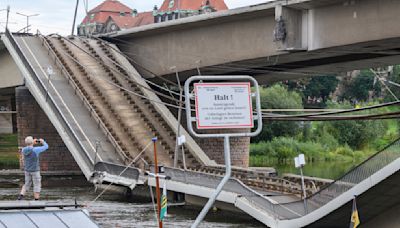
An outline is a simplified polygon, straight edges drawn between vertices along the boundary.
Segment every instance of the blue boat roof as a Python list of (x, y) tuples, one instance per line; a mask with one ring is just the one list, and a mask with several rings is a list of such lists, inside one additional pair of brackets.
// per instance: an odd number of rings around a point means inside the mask
[(89, 216), (87, 211), (82, 209), (58, 209), (52, 210), (47, 209), (43, 210), (20, 210), (0, 211), (0, 228), (55, 228), (55, 227), (60, 228), (66, 227), (71, 228), (79, 228), (83, 227), (88, 228), (98, 228), (98, 226)]

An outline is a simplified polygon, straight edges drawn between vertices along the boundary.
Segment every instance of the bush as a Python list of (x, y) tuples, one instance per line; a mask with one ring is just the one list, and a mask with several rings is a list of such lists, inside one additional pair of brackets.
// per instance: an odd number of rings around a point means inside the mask
[(324, 155), (326, 152), (326, 151), (320, 143), (310, 142), (299, 142), (298, 145), (298, 153), (301, 154), (301, 153), (305, 155), (307, 160), (310, 162), (313, 162), (319, 160), (323, 160)]
[[(299, 93), (287, 91), (289, 90), (286, 87), (280, 84), (276, 84), (268, 88), (260, 87), (261, 105), (263, 109), (286, 109), (290, 108), (299, 109), (303, 108), (302, 103), (302, 99)], [(296, 136), (301, 131), (299, 122), (273, 121), (265, 121), (263, 126), (263, 130), (260, 135), (252, 139), (252, 142), (269, 141), (275, 137), (286, 136)]]
[(357, 161), (364, 158), (369, 155), (368, 151), (353, 151), (348, 145), (340, 146), (333, 148), (329, 148), (318, 142), (309, 141), (305, 142), (301, 142), (295, 139), (286, 137), (278, 137), (268, 142), (260, 142), (256, 144), (251, 144), (250, 148), (251, 160), (251, 164), (257, 165), (278, 163), (277, 164), (293, 163), (294, 157), (301, 153), (305, 155), (307, 162), (311, 163), (318, 161), (342, 161), (346, 162)]
[(339, 155), (352, 157), (354, 156), (353, 151), (348, 145), (344, 145), (346, 146), (341, 146), (336, 149), (334, 153)]
[[(357, 121), (353, 121), (348, 120), (344, 121), (331, 121), (323, 123), (323, 130), (332, 135), (342, 145), (348, 144), (352, 149), (362, 149), (367, 148), (370, 143), (380, 136), (384, 135), (388, 127), (385, 121), (381, 120)], [(347, 109), (353, 106), (349, 102), (337, 103), (330, 102), (328, 105), (329, 108), (340, 108)], [(373, 114), (369, 110), (368, 112), (358, 113), (359, 114)]]
[(254, 156), (263, 155), (267, 155), (273, 157), (276, 155), (272, 153), (271, 144), (267, 142), (260, 142), (258, 143), (254, 143), (250, 145), (250, 155)]

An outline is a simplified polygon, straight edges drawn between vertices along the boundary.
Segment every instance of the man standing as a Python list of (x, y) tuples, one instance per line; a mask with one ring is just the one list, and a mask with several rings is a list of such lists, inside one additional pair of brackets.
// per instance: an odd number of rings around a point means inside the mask
[[(18, 197), (18, 200), (22, 200), (25, 194), (29, 189), (33, 182), (34, 190), (34, 199), (38, 201), (40, 197), (41, 185), (41, 181), (40, 168), (39, 155), (48, 149), (48, 144), (42, 139), (36, 140), (31, 136), (27, 136), (25, 140), (26, 147), (23, 148), (21, 152), (24, 158), (25, 182)], [(42, 144), (42, 146), (33, 147), (38, 144)]]

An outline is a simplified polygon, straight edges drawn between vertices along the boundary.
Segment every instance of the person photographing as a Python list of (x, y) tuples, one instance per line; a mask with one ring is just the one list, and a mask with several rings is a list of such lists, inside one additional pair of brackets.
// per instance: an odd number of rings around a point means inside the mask
[(35, 139), (31, 136), (25, 137), (25, 142), (26, 146), (21, 150), (24, 160), (25, 182), (22, 188), (18, 197), (18, 200), (22, 200), (27, 192), (30, 188), (33, 182), (34, 199), (38, 201), (40, 197), (41, 185), (40, 164), (39, 155), (48, 149), (48, 144), (42, 139)]

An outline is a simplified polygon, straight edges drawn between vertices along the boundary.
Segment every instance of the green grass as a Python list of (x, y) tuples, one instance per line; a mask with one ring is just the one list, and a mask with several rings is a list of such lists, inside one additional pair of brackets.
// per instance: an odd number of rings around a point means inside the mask
[(18, 142), (17, 135), (15, 134), (0, 134), (0, 169), (12, 169), (19, 168), (18, 147)]

